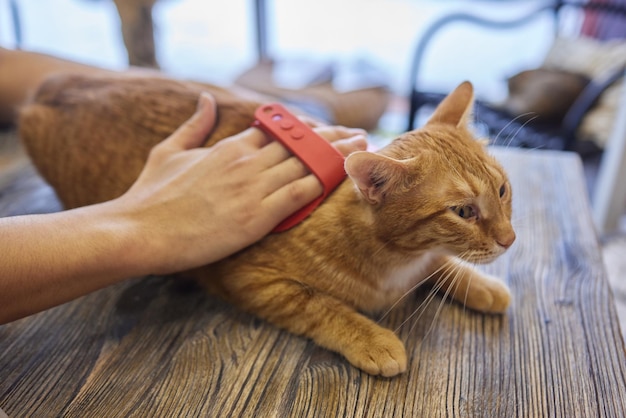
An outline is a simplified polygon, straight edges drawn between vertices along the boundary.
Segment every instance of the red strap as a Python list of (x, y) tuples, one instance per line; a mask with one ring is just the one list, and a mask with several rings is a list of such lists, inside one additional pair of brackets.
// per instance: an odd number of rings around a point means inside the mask
[(307, 125), (301, 121), (280, 104), (276, 103), (270, 103), (259, 107), (256, 111), (253, 126), (262, 129), (266, 134), (282, 143), (285, 147), (301, 160), (308, 169), (319, 179), (323, 186), (323, 194), (287, 218), (275, 228), (273, 232), (281, 232), (294, 226), (306, 218), (343, 180), (346, 176), (344, 168), (344, 156), (327, 141), (316, 133)]

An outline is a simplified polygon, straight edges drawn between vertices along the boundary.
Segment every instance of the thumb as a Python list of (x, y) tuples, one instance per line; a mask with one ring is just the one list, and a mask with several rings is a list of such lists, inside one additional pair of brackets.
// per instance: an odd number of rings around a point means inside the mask
[(171, 145), (181, 149), (189, 149), (199, 147), (205, 142), (206, 138), (215, 125), (216, 121), (216, 105), (215, 100), (212, 95), (206, 92), (202, 92), (199, 99), (197, 108), (195, 113), (167, 139)]

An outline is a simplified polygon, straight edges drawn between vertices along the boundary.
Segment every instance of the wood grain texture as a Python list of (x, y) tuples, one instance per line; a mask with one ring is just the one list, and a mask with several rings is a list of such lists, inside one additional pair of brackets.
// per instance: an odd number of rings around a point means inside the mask
[[(420, 308), (429, 295), (425, 290), (412, 295), (380, 322), (397, 331), (409, 351), (409, 371), (392, 379), (371, 377), (350, 366), (344, 359), (205, 295), (183, 280), (160, 277), (139, 278), (98, 292), (46, 312), (0, 327), (0, 407), (11, 417), (176, 417), (180, 416), (219, 417), (457, 417), (621, 417), (626, 411), (626, 354), (589, 209), (579, 157), (566, 153), (493, 149), (510, 174), (514, 190), (514, 221), (519, 239), (506, 255), (483, 269), (505, 280), (513, 289), (513, 303), (506, 316), (483, 316), (437, 298)], [(15, 214), (15, 196), (7, 188), (0, 198), (0, 209)], [(30, 192), (36, 202), (44, 185), (40, 184), (31, 190), (20, 190), (21, 199)], [(53, 195), (47, 195), (50, 208), (56, 204)], [(26, 213), (32, 209), (25, 199), (22, 208)]]

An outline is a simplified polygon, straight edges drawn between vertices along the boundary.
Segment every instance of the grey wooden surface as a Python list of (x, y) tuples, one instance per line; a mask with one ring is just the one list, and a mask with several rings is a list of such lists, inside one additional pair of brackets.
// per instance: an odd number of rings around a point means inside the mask
[[(161, 277), (137, 278), (28, 318), (0, 327), (0, 407), (11, 417), (194, 416), (405, 417), (569, 417), (624, 416), (626, 409), (626, 355), (585, 192), (580, 160), (573, 154), (538, 151), (494, 150), (511, 175), (514, 191), (514, 222), (519, 238), (507, 254), (484, 269), (508, 282), (515, 296), (506, 316), (485, 316), (437, 299), (425, 308), (418, 322), (411, 320), (398, 331), (409, 353), (409, 371), (392, 379), (372, 377), (357, 370), (340, 357), (275, 328), (198, 291), (189, 283)], [(59, 209), (51, 191), (25, 168), (0, 194), (1, 215)], [(419, 291), (382, 321), (394, 330), (420, 306), (426, 295)]]

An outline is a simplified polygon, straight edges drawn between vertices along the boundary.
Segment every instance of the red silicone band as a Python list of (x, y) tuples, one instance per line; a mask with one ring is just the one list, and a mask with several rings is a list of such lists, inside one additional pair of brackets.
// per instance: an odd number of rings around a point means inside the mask
[(279, 141), (291, 152), (319, 179), (323, 186), (323, 194), (284, 220), (273, 231), (280, 232), (289, 229), (304, 220), (343, 180), (346, 176), (344, 168), (344, 156), (327, 141), (316, 133), (307, 125), (301, 121), (280, 104), (276, 103), (270, 103), (259, 107), (256, 111), (253, 126), (259, 128), (272, 138)]

